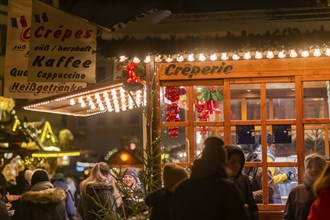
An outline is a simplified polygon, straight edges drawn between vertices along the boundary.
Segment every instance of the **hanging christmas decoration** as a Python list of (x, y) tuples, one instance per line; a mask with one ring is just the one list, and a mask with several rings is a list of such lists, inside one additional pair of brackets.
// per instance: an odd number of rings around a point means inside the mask
[(143, 82), (140, 80), (138, 75), (136, 71), (137, 64), (141, 61), (137, 58), (136, 58), (132, 60), (130, 64), (127, 65), (125, 69), (127, 72), (128, 73), (126, 82), (124, 82), (122, 87), (127, 91), (135, 91), (144, 88)]
[[(223, 100), (223, 97), (217, 87), (206, 87), (201, 90), (197, 98), (199, 98), (198, 99), (195, 104), (196, 110), (198, 114), (199, 121), (207, 121), (209, 118), (209, 114), (220, 114), (221, 112), (217, 107), (217, 102)], [(202, 137), (205, 138), (205, 136), (208, 130), (206, 126), (202, 126), (199, 130)]]
[[(185, 88), (183, 87), (166, 87), (165, 90), (165, 96), (171, 103), (167, 105), (167, 111), (166, 113), (167, 117), (166, 121), (169, 122), (178, 122), (181, 120), (180, 119), (179, 115), (180, 111), (179, 107), (177, 103), (180, 97), (180, 95), (184, 95), (186, 92)], [(178, 127), (169, 127), (168, 130), (168, 135), (173, 138), (178, 136), (179, 134), (178, 129), (180, 128)]]

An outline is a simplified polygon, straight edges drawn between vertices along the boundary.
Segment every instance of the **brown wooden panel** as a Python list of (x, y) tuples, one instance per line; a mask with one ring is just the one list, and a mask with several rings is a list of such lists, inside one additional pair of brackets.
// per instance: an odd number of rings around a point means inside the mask
[(159, 69), (159, 76), (161, 80), (176, 80), (209, 79), (217, 79), (250, 77), (264, 77), (285, 76), (306, 75), (310, 76), (312, 75), (316, 76), (329, 75), (330, 71), (330, 63), (328, 57), (311, 57), (307, 58), (299, 58), (291, 59), (293, 58), (277, 59), (245, 60), (232, 61), (234, 60), (224, 61), (192, 62), (158, 63)]

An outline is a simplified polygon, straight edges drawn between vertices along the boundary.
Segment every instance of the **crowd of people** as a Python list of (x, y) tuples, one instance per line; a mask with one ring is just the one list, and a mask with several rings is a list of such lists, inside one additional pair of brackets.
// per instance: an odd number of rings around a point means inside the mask
[[(246, 150), (238, 145), (224, 145), (223, 141), (216, 137), (208, 137), (204, 143), (204, 148), (199, 158), (194, 161), (189, 172), (184, 168), (174, 163), (166, 163), (162, 169), (162, 187), (151, 193), (146, 192), (137, 169), (132, 167), (125, 169), (123, 173), (118, 174), (105, 163), (100, 162), (93, 166), (88, 176), (76, 188), (69, 183), (63, 172), (59, 171), (50, 177), (45, 169), (26, 170), (19, 173), (16, 179), (16, 185), (8, 188), (4, 177), (0, 174), (0, 220), (69, 220), (122, 219), (179, 220), (184, 219), (191, 220), (198, 219), (209, 220), (222, 219), (259, 220), (257, 204), (262, 202), (262, 167), (245, 167), (245, 162), (253, 157), (252, 161), (260, 161), (260, 157), (253, 155), (246, 155)], [(330, 220), (330, 213), (327, 209), (330, 198), (330, 165), (326, 163), (325, 157), (315, 153), (307, 156), (304, 162), (305, 169), (304, 182), (291, 190), (287, 200), (283, 220), (313, 220), (317, 219)], [(268, 184), (268, 203), (276, 203), (275, 174), (269, 168), (267, 172)], [(290, 178), (290, 173), (284, 173), (281, 178), (286, 179)]]

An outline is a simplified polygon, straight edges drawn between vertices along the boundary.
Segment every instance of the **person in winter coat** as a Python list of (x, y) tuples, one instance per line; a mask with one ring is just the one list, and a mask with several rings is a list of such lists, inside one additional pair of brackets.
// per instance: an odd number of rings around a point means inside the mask
[(49, 181), (47, 172), (44, 170), (38, 170), (33, 173), (31, 180), (31, 186), (30, 190), (22, 194), (21, 198), (22, 202), (22, 215), (24, 220), (66, 220), (66, 211), (65, 202), (66, 194), (61, 188), (55, 187), (55, 189)]
[(329, 203), (330, 205), (330, 164), (327, 164), (327, 165), (323, 170), (320, 176), (319, 177), (315, 182), (312, 188), (313, 192), (317, 194), (317, 198), (316, 199), (311, 206), (307, 220), (330, 220)]
[(152, 208), (151, 213), (150, 220), (169, 220), (170, 214), (170, 203), (172, 194), (178, 185), (188, 178), (188, 174), (186, 170), (180, 166), (176, 164), (172, 163), (165, 163), (163, 170), (163, 181), (164, 187), (161, 188), (148, 195), (146, 198), (146, 204)]
[(80, 194), (81, 194), (78, 206), (78, 212), (80, 216), (83, 220), (94, 220), (100, 218), (96, 215), (100, 215), (106, 211), (109, 215), (117, 216), (117, 206), (116, 199), (120, 197), (119, 195), (117, 196), (115, 192), (115, 180), (111, 173), (109, 166), (105, 162), (100, 162), (93, 166), (88, 177), (80, 183)]
[(284, 216), (284, 220), (306, 220), (309, 213), (309, 210), (316, 197), (313, 193), (311, 189), (312, 185), (321, 173), (326, 164), (326, 161), (324, 157), (316, 153), (313, 153), (306, 157), (304, 162), (305, 170), (304, 179), (304, 183), (299, 185), (291, 190), (289, 194), (285, 209)]
[(2, 201), (1, 196), (0, 194), (0, 219), (3, 220), (9, 220), (11, 219), (7, 208), (5, 203)]
[[(263, 200), (262, 180), (263, 172), (262, 167), (246, 167), (244, 170), (244, 174), (246, 174), (249, 178), (251, 182), (252, 186), (252, 190), (253, 196), (254, 199), (257, 204), (263, 203), (262, 198)], [(270, 169), (267, 169), (267, 176), (268, 182), (267, 186), (268, 192), (268, 203), (273, 205), (274, 201), (273, 197), (274, 193), (274, 180), (272, 175)], [(253, 152), (251, 148), (248, 146), (242, 146), (244, 147), (244, 151), (248, 152), (247, 161), (254, 162), (261, 162), (261, 159), (259, 155)]]
[(226, 145), (225, 148), (227, 152), (227, 158), (228, 156), (227, 165), (227, 172), (229, 176), (229, 179), (233, 181), (239, 190), (240, 192), (241, 197), (243, 200), (244, 205), (249, 215), (249, 219), (252, 220), (257, 220), (258, 218), (258, 208), (252, 194), (252, 188), (251, 183), (248, 177), (244, 174), (242, 174), (242, 171), (244, 167), (245, 161), (245, 157), (243, 152), (241, 148), (237, 146), (233, 145)]
[(202, 220), (231, 220), (236, 219), (245, 220), (249, 218), (244, 208), (244, 206), (237, 188), (227, 177), (225, 166), (227, 158), (226, 152), (224, 148), (224, 142), (220, 139), (216, 137), (208, 137), (204, 143), (205, 146), (201, 155), (201, 159), (195, 160), (192, 166), (190, 178), (182, 182), (175, 190), (171, 199), (170, 220)]
[(122, 216), (126, 218), (143, 214), (147, 209), (145, 205), (145, 192), (144, 187), (140, 180), (138, 173), (138, 171), (133, 167), (129, 167), (124, 171), (123, 176), (123, 184), (121, 184), (121, 186), (120, 190), (122, 194), (123, 201), (124, 205), (122, 210), (121, 208), (122, 214)]
[(73, 218), (76, 214), (76, 208), (74, 204), (74, 201), (73, 196), (66, 183), (65, 184), (65, 179), (63, 173), (56, 173), (52, 178), (51, 183), (52, 183), (54, 187), (58, 187), (62, 189), (66, 192), (66, 197), (65, 201), (66, 205), (67, 216), (69, 220), (73, 219)]
[[(28, 182), (25, 178), (24, 173), (25, 175), (25, 171), (20, 171), (18, 175), (17, 177), (16, 175), (16, 185), (8, 189), (9, 193), (12, 195), (20, 195), (29, 190), (30, 186)], [(17, 200), (12, 202), (12, 208), (14, 211), (15, 209), (14, 214), (11, 219), (14, 220), (19, 220), (23, 219), (23, 217), (21, 211), (21, 200), (19, 199)]]

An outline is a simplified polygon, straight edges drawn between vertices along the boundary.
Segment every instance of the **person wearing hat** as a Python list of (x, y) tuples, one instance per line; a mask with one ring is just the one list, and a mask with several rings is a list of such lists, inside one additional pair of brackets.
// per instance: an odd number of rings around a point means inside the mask
[(228, 179), (225, 168), (227, 160), (227, 155), (224, 146), (224, 142), (220, 139), (216, 137), (208, 137), (204, 143), (205, 146), (202, 152), (200, 159), (195, 160), (192, 166), (190, 178), (180, 184), (175, 190), (172, 196), (170, 210), (170, 220), (184, 219), (195, 220), (234, 219), (247, 220), (248, 216), (238, 190), (236, 186)]
[(227, 158), (228, 156), (226, 167), (227, 167), (227, 171), (229, 178), (238, 188), (245, 207), (249, 215), (249, 220), (258, 220), (258, 208), (252, 194), (252, 186), (250, 181), (247, 175), (243, 174), (242, 171), (244, 167), (245, 161), (245, 157), (243, 151), (239, 145), (226, 145), (225, 148), (227, 152)]
[(32, 173), (31, 182), (31, 186), (30, 190), (22, 194), (21, 198), (22, 202), (22, 216), (24, 216), (24, 220), (66, 220), (66, 209), (65, 202), (66, 194), (61, 188), (55, 187), (55, 189), (49, 180), (48, 173), (44, 170), (40, 169)]
[(312, 204), (316, 198), (315, 194), (312, 191), (312, 187), (314, 182), (320, 175), (322, 171), (326, 165), (325, 157), (316, 153), (314, 153), (309, 155), (305, 158), (304, 165), (305, 170), (304, 175), (304, 183), (297, 186), (290, 191), (286, 205), (284, 215), (284, 220), (306, 220), (308, 216), (310, 208)]
[(176, 187), (181, 183), (188, 178), (188, 174), (186, 170), (180, 166), (176, 164), (172, 163), (166, 163), (163, 168), (163, 175), (162, 175), (164, 187), (161, 188), (148, 195), (146, 198), (146, 204), (151, 208), (151, 213), (150, 220), (169, 220), (170, 214), (170, 203), (172, 194)]
[(64, 174), (59, 172), (60, 173), (57, 173), (52, 177), (51, 182), (52, 183), (54, 187), (58, 187), (62, 189), (66, 192), (66, 197), (65, 201), (66, 205), (66, 211), (68, 219), (70, 220), (74, 218), (76, 214), (76, 208), (74, 204), (74, 198), (71, 192), (68, 187), (68, 186), (65, 182)]
[(123, 217), (130, 217), (138, 215), (143, 212), (146, 211), (145, 200), (144, 202), (145, 197), (145, 193), (143, 185), (140, 180), (138, 175), (138, 171), (133, 167), (129, 167), (124, 171), (123, 176), (123, 184), (120, 185), (120, 192), (121, 190), (124, 206), (123, 204), (123, 209), (120, 210)]

